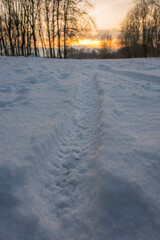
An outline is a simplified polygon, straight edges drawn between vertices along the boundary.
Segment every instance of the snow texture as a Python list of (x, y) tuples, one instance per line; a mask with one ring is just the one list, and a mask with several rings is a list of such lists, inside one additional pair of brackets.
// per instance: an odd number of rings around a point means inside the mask
[(120, 60), (56, 60), (31, 57), (23, 58), (0, 57), (0, 240), (160, 240), (160, 234), (160, 58)]

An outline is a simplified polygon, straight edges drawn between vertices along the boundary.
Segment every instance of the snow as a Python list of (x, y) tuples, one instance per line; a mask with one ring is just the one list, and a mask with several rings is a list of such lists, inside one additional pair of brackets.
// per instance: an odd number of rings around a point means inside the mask
[(160, 234), (160, 98), (160, 58), (115, 60), (58, 60), (37, 58), (9, 57), (0, 57), (0, 240), (101, 240), (160, 240)]

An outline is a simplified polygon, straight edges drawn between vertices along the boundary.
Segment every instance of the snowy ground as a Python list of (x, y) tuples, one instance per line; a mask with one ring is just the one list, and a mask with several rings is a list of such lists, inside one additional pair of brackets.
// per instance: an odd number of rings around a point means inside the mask
[(26, 58), (0, 57), (0, 240), (160, 240), (160, 234), (160, 59), (103, 60), (55, 60), (30, 57)]

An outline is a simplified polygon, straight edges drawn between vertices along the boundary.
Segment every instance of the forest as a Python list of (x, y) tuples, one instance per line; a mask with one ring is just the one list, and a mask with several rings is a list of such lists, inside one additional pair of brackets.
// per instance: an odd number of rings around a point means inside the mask
[(35, 56), (43, 55), (43, 57), (53, 57), (62, 58), (62, 51), (65, 59), (67, 56), (67, 47), (69, 40), (75, 38), (79, 38), (81, 34), (89, 30), (93, 24), (93, 22), (89, 15), (88, 16), (87, 9), (92, 5), (88, 2), (90, 1), (82, 0), (16, 0), (2, 0), (0, 8), (0, 54), (15, 56), (27, 56), (31, 54), (35, 54)]
[(154, 57), (160, 56), (160, 1), (158, 0), (140, 0), (136, 1), (134, 6), (128, 13), (126, 17), (121, 24), (120, 39), (121, 43), (121, 47), (120, 51), (122, 56), (127, 57), (151, 57), (156, 56)]
[(120, 48), (116, 51), (111, 48), (112, 35), (108, 32), (106, 36), (102, 36), (100, 49), (87, 49), (75, 48), (70, 46), (71, 41), (79, 39), (87, 33), (96, 28), (95, 23), (91, 16), (89, 14), (89, 10), (92, 6), (90, 0), (17, 0), (0, 0), (0, 55), (13, 56), (28, 56), (32, 54), (36, 56), (41, 56), (51, 58), (121, 58), (144, 57), (155, 57), (160, 56), (160, 0), (138, 0), (134, 1), (134, 6), (129, 10), (125, 19), (120, 23), (119, 36)]

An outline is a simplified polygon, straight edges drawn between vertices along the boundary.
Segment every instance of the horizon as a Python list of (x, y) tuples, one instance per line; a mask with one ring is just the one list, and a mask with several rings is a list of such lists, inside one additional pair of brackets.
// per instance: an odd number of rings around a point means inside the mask
[[(160, 7), (157, 0), (151, 2), (147, 1), (123, 0), (114, 0), (111, 2), (108, 0), (82, 0), (78, 1), (66, 0), (60, 1), (60, 6), (58, 0), (54, 1), (27, 1), (25, 2), (17, 0), (1, 2), (0, 21), (1, 28), (0, 35), (0, 55), (6, 55), (17, 56), (21, 55), (28, 56), (32, 53), (32, 47), (34, 50), (34, 55), (39, 56), (38, 48), (43, 48), (43, 57), (60, 58), (67, 58), (67, 46), (77, 47), (94, 48), (101, 49), (99, 52), (102, 58), (111, 57), (111, 49), (118, 50), (117, 58), (119, 53), (128, 57), (133, 56), (159, 56), (159, 33), (160, 29), (159, 22), (159, 15)], [(143, 13), (145, 10), (145, 20), (146, 24), (143, 24), (144, 20)], [(36, 6), (35, 2), (40, 3)], [(95, 5), (93, 10), (92, 3)], [(58, 47), (58, 52), (55, 51)], [(34, 15), (32, 9), (34, 9)]]
[[(74, 45), (72, 42), (71, 46), (75, 46), (93, 48), (100, 48), (101, 40), (103, 36), (108, 31), (111, 35), (113, 40), (112, 45), (112, 49), (119, 49), (120, 47), (119, 41), (118, 38), (120, 28), (120, 24), (125, 17), (128, 11), (132, 6), (133, 2), (133, 0), (112, 0), (112, 2), (109, 1), (111, 0), (93, 0), (93, 8), (91, 12), (91, 15), (95, 21), (97, 27), (98, 28), (77, 41), (73, 41)], [(106, 13), (107, 10), (107, 15)]]

